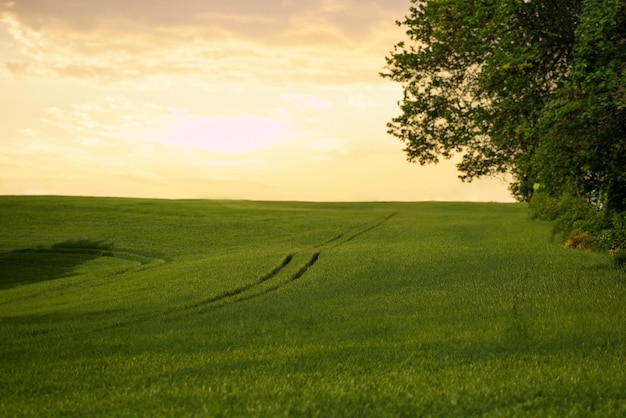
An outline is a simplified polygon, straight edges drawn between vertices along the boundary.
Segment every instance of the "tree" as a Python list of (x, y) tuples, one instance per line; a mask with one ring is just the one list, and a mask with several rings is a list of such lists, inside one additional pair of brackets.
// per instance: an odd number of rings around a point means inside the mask
[(380, 75), (402, 84), (405, 95), (399, 105), (402, 113), (388, 124), (389, 132), (404, 142), (408, 160), (422, 164), (437, 163), (440, 158), (450, 158), (456, 153), (463, 155), (458, 167), (463, 181), (501, 173), (512, 174), (511, 192), (520, 200), (529, 200), (538, 177), (535, 155), (541, 144), (539, 123), (546, 105), (553, 102), (553, 96), (571, 73), (576, 28), (582, 8), (581, 0), (556, 0), (552, 1), (514, 0), (505, 1), (485, 0), (438, 0), (424, 1), (412, 0), (409, 16), (397, 24), (407, 27), (408, 42), (399, 42), (387, 59), (386, 71)]
[(458, 152), (463, 157), (458, 167), (462, 181), (506, 172), (512, 176), (511, 191), (521, 201), (531, 201), (532, 212), (555, 221), (555, 231), (570, 235), (570, 239), (590, 236), (597, 247), (607, 247), (619, 265), (626, 266), (626, 2), (622, 0), (466, 0), (413, 0), (409, 15), (397, 24), (407, 27), (408, 42), (399, 42), (387, 59), (386, 70), (380, 75), (402, 84), (405, 93), (399, 104), (402, 113), (388, 124), (389, 132), (404, 142), (408, 161), (433, 164)]
[(581, 18), (575, 32), (575, 40), (570, 74), (543, 109), (539, 122), (541, 141), (534, 162), (538, 180), (552, 196), (557, 196), (567, 187), (582, 196), (594, 195), (609, 209), (614, 212), (626, 211), (626, 3), (622, 0), (588, 0), (583, 2)]

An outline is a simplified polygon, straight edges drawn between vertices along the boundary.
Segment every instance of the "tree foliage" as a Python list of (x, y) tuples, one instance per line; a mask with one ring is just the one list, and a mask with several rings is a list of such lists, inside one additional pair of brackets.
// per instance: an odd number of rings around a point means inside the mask
[(623, 0), (470, 0), (461, 2), (454, 0), (413, 1), (409, 13), (399, 24), (407, 28), (408, 40), (397, 44), (387, 59), (387, 66), (382, 76), (402, 84), (404, 95), (399, 104), (402, 113), (388, 124), (389, 132), (404, 142), (408, 160), (427, 165), (460, 153), (462, 160), (458, 165), (461, 179), (467, 181), (504, 172), (512, 175), (511, 192), (520, 200), (530, 200), (534, 183), (541, 183), (546, 192), (557, 198), (566, 191), (582, 196), (601, 193), (609, 207), (617, 211), (626, 209), (626, 128), (624, 124), (626, 107), (626, 7)]
[(538, 179), (550, 194), (557, 196), (567, 187), (584, 196), (595, 195), (614, 211), (626, 211), (626, 3), (622, 0), (595, 0), (584, 2), (580, 22), (576, 27), (574, 51), (570, 73), (560, 89), (555, 93), (543, 109), (540, 121), (541, 142), (535, 160), (536, 171)]

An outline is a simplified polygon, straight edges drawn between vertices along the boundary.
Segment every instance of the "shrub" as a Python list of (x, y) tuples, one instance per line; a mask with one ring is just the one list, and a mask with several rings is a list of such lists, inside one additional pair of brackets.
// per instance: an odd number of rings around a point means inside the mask
[(591, 249), (592, 247), (591, 243), (592, 241), (590, 233), (587, 231), (581, 231), (579, 230), (572, 233), (569, 237), (565, 244), (565, 248), (582, 249)]
[(599, 233), (602, 229), (604, 222), (605, 213), (598, 210), (597, 206), (592, 206), (583, 198), (567, 192), (558, 198), (553, 197), (538, 189), (529, 202), (530, 217), (554, 222), (553, 236), (560, 235), (564, 238), (572, 235), (574, 231), (587, 231), (593, 234)]
[(558, 200), (552, 197), (538, 189), (533, 195), (529, 202), (529, 211), (531, 218), (545, 220), (553, 221), (558, 214), (557, 210), (558, 206)]
[(529, 202), (530, 217), (538, 219), (553, 221), (553, 236), (560, 236), (565, 243), (565, 247), (577, 249), (608, 249), (614, 261), (622, 267), (626, 267), (626, 212), (617, 213), (604, 209), (595, 202), (590, 203), (587, 199), (571, 194), (565, 194), (557, 199), (538, 189)]

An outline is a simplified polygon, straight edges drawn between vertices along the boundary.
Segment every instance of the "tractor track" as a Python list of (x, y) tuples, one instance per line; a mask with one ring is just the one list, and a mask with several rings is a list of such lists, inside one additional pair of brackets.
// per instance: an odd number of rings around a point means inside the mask
[[(278, 265), (255, 281), (247, 285), (228, 290), (214, 296), (189, 304), (171, 308), (161, 312), (142, 316), (131, 320), (116, 323), (93, 331), (98, 331), (130, 325), (153, 319), (161, 318), (165, 320), (173, 319), (178, 314), (186, 314), (195, 313), (200, 314), (234, 304), (254, 299), (279, 290), (288, 285), (302, 278), (318, 261), (324, 250), (339, 247), (382, 225), (398, 213), (394, 212), (377, 221), (362, 226), (350, 235), (348, 232), (341, 233), (322, 243), (314, 246), (306, 262), (295, 270), (290, 269), (294, 263), (294, 259), (298, 255), (302, 256), (306, 250), (291, 253), (284, 257)], [(293, 270), (292, 274), (288, 274), (287, 270)]]
[[(300, 278), (318, 261), (323, 249), (328, 248), (335, 248), (345, 244), (366, 233), (380, 226), (397, 214), (397, 212), (393, 212), (382, 219), (372, 224), (368, 224), (360, 229), (356, 232), (342, 240), (348, 233), (341, 233), (326, 241), (313, 247), (317, 251), (312, 254), (308, 261), (289, 277), (273, 285), (261, 288), (258, 288), (270, 279), (277, 275), (285, 268), (297, 253), (290, 254), (281, 265), (270, 272), (265, 279), (244, 287), (225, 292), (222, 294), (197, 303), (187, 308), (188, 309), (202, 306), (206, 306), (201, 312), (217, 308), (226, 305), (226, 303), (215, 306), (207, 306), (216, 303), (222, 302), (232, 297), (232, 302), (240, 302), (249, 300), (277, 290)], [(245, 292), (249, 293), (242, 295)]]

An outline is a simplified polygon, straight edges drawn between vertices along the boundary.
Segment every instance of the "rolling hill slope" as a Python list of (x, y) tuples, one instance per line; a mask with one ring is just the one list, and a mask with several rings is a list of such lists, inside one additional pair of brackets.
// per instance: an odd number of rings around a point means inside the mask
[(525, 205), (485, 203), (329, 203), (193, 201), (51, 197), (0, 197), (0, 416), (480, 416), (620, 416), (626, 414), (626, 279), (603, 254), (567, 250), (549, 240), (550, 225), (528, 220)]

